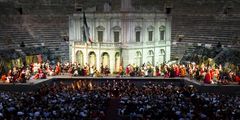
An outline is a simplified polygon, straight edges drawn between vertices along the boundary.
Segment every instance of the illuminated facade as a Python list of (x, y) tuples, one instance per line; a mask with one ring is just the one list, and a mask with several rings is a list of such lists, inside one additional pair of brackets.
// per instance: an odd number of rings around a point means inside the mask
[(171, 17), (164, 14), (155, 12), (155, 13), (150, 12), (142, 13), (123, 11), (126, 9), (132, 9), (128, 5), (126, 8), (122, 8), (122, 12), (104, 12), (100, 13), (92, 12), (87, 12), (86, 17), (91, 37), (94, 42), (92, 45), (88, 45), (82, 40), (83, 38), (82, 32), (83, 28), (83, 14), (73, 14), (69, 19), (69, 38), (70, 60), (73, 62), (77, 62), (81, 64), (89, 63), (90, 66), (95, 65), (99, 69), (102, 63), (105, 67), (107, 64), (110, 68), (111, 72), (118, 71), (120, 65), (125, 66), (129, 64), (135, 64), (139, 66), (145, 63), (150, 63), (154, 65), (160, 64), (166, 62), (170, 60), (171, 34)]
[(153, 13), (86, 13), (87, 22), (90, 29), (90, 34), (94, 42), (92, 45), (87, 45), (82, 41), (83, 19), (82, 14), (75, 14), (70, 17), (69, 31), (70, 47), (70, 57), (72, 62), (77, 62), (81, 64), (89, 63), (90, 66), (95, 65), (99, 69), (102, 62), (104, 66), (109, 64), (111, 71), (118, 71), (119, 65), (122, 63), (124, 67), (128, 64), (133, 64), (140, 65), (144, 63), (150, 63), (156, 65), (170, 60), (171, 34), (171, 19), (163, 14)]

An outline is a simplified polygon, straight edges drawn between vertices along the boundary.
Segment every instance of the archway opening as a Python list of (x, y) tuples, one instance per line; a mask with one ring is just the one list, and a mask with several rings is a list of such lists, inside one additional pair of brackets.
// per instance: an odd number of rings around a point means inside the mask
[(120, 53), (118, 51), (115, 55), (115, 71), (118, 72), (119, 72), (119, 70), (121, 63)]
[(154, 52), (151, 50), (149, 50), (148, 53), (148, 63), (152, 65), (154, 65)]
[(106, 52), (104, 52), (101, 57), (102, 57), (102, 62), (104, 69), (107, 65), (109, 68), (110, 62), (110, 58), (108, 53)]
[(91, 66), (95, 66), (96, 64), (96, 56), (95, 52), (90, 52), (89, 55), (89, 60), (88, 58), (89, 61), (88, 62), (90, 66), (91, 68)]
[(142, 64), (142, 53), (139, 51), (136, 52), (135, 64), (139, 66), (143, 65)]
[(81, 51), (77, 51), (76, 56), (76, 62), (79, 64), (84, 65), (84, 61), (83, 52)]

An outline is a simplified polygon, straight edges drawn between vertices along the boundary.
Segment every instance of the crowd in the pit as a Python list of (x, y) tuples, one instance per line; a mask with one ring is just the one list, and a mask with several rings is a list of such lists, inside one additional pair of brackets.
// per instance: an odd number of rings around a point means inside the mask
[(69, 84), (62, 83), (50, 85), (42, 85), (41, 89), (37, 92), (29, 92), (25, 93), (19, 92), (1, 92), (0, 97), (0, 119), (74, 119), (85, 119), (104, 120), (108, 115), (107, 111), (113, 107), (109, 107), (109, 102), (113, 97), (118, 99), (119, 101), (117, 108), (119, 116), (115, 116), (116, 118), (125, 119), (181, 119), (179, 120), (188, 119), (237, 119), (240, 115), (240, 100), (239, 96), (235, 96), (210, 93), (202, 93), (197, 91), (197, 89), (192, 86), (176, 85), (169, 83), (156, 84), (150, 82), (140, 83), (135, 83), (128, 80), (110, 81), (103, 81), (99, 83), (96, 83), (89, 81), (80, 80)]
[[(118, 71), (115, 72), (115, 76), (127, 76), (150, 77), (156, 77), (161, 76), (166, 78), (173, 77), (190, 77), (190, 79), (196, 79), (208, 84), (217, 83), (228, 84), (229, 81), (236, 82), (240, 82), (240, 67), (236, 65), (234, 69), (229, 66), (223, 67), (220, 65), (216, 67), (215, 65), (207, 65), (203, 64), (199, 65), (192, 63), (186, 65), (180, 64), (174, 64), (170, 65), (164, 64), (154, 66), (150, 64), (144, 64), (140, 66), (133, 64), (126, 65), (126, 67), (120, 66)], [(14, 67), (6, 73), (0, 72), (2, 73), (1, 77), (2, 81), (7, 82), (25, 82), (30, 79), (43, 79), (48, 76), (59, 75), (67, 73), (73, 76), (90, 76), (94, 77), (107, 76), (112, 75), (111, 71), (108, 65), (104, 66), (102, 63), (99, 69), (95, 66), (91, 66), (87, 63), (83, 65), (76, 63), (68, 63), (70, 62), (62, 63), (58, 62), (55, 64), (50, 64), (50, 62), (46, 62), (42, 63), (33, 63), (29, 65), (21, 67), (22, 68)]]
[(107, 104), (110, 97), (108, 93), (103, 90), (99, 90), (88, 81), (80, 81), (75, 82), (71, 84), (55, 83), (50, 86), (43, 84), (41, 88), (38, 92), (26, 92), (28, 93), (20, 92), (0, 92), (0, 119), (14, 120), (19, 119), (37, 120), (46, 119), (66, 119), (70, 120), (89, 119), (105, 119), (105, 114)]
[(125, 119), (147, 119), (151, 120), (164, 119), (177, 119), (181, 120), (200, 119), (212, 120), (215, 119), (238, 119), (240, 115), (240, 96), (234, 96), (218, 94), (210, 93), (201, 93), (197, 91), (197, 89), (192, 86), (184, 86), (182, 87), (171, 84), (167, 84), (163, 85), (149, 83), (137, 88), (135, 85), (131, 85), (131, 87), (127, 87), (122, 93), (121, 98), (121, 108), (119, 109), (119, 113), (121, 116), (125, 116)]

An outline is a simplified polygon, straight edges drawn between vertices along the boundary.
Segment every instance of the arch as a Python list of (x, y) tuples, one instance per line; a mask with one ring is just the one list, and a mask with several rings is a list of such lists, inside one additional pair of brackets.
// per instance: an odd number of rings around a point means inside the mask
[(90, 66), (96, 66), (96, 56), (95, 52), (91, 51), (90, 53), (89, 51), (88, 58), (88, 62)]
[(149, 64), (154, 65), (154, 54), (153, 50), (149, 50), (148, 53), (148, 63), (151, 63)]
[(160, 63), (165, 63), (166, 62), (166, 58), (164, 57), (166, 57), (166, 53), (164, 49), (160, 49), (159, 60)]
[(101, 26), (96, 27), (96, 30), (99, 31), (104, 31), (106, 29), (104, 27), (100, 25)]
[(139, 51), (136, 52), (135, 63), (136, 65), (141, 66), (142, 64), (142, 53)]
[(150, 31), (154, 31), (154, 25), (153, 27), (152, 25), (148, 27), (147, 30)]
[(121, 63), (120, 53), (118, 52), (116, 52), (115, 57), (115, 71), (118, 72), (119, 72), (119, 70)]
[(136, 52), (137, 56), (137, 57), (141, 57), (142, 55), (140, 51), (138, 51)]
[(140, 26), (136, 26), (135, 29), (135, 31), (141, 31), (142, 28)]
[(112, 27), (112, 30), (115, 31), (120, 31), (121, 29), (121, 27), (119, 26), (116, 26)]
[(84, 65), (84, 61), (83, 52), (80, 50), (76, 52), (76, 62), (79, 64)]
[(108, 53), (107, 52), (103, 52), (101, 56), (102, 60), (102, 62), (104, 69), (107, 65), (109, 68), (110, 62), (110, 58)]
[(154, 56), (154, 54), (153, 50), (149, 50), (148, 52), (148, 56)]
[(160, 54), (164, 55), (165, 54), (165, 50), (164, 49), (160, 49)]
[(163, 25), (162, 24), (159, 28), (159, 31), (165, 31), (166, 27)]

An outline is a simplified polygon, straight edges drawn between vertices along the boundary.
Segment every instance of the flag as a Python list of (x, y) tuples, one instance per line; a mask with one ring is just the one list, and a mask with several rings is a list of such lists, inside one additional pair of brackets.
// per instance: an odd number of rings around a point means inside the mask
[(90, 43), (94, 43), (93, 42), (90, 37), (89, 28), (87, 24), (85, 13), (84, 11), (83, 14), (83, 41), (88, 44), (88, 43), (92, 44)]

